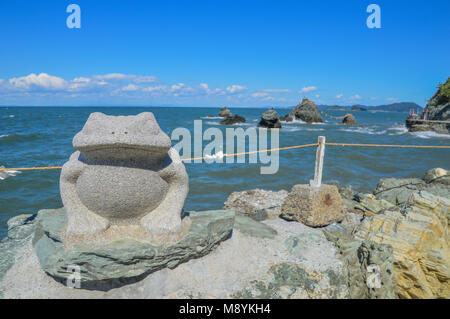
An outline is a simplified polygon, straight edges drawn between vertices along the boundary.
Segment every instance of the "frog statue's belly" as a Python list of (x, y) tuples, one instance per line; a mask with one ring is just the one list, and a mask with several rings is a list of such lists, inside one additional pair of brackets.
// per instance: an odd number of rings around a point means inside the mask
[(120, 223), (120, 220), (125, 220), (139, 217), (150, 212), (157, 207), (164, 199), (168, 190), (168, 184), (160, 177), (158, 173), (150, 170), (134, 168), (120, 167), (114, 167), (90, 165), (85, 167), (78, 179), (76, 185), (77, 194), (82, 203), (92, 212), (111, 220), (115, 220)]

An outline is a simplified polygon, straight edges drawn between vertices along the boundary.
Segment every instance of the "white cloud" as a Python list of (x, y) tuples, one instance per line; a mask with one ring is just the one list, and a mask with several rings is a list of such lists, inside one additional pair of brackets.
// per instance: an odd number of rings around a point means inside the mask
[(398, 98), (394, 98), (390, 97), (391, 98), (388, 98), (385, 100), (393, 102), (398, 100)]
[(171, 88), (172, 91), (177, 91), (184, 87), (186, 85), (183, 83), (177, 83), (179, 84), (172, 85)]
[(133, 80), (134, 82), (139, 84), (142, 83), (153, 83), (157, 82), (157, 77), (153, 76), (136, 76)]
[(139, 87), (134, 84), (130, 84), (122, 88), (122, 91), (137, 91), (141, 88)]
[(148, 92), (158, 92), (165, 91), (167, 88), (167, 86), (149, 86), (151, 87), (147, 87), (143, 88), (143, 91)]
[(336, 95), (337, 100), (338, 99), (341, 99), (343, 96), (342, 92), (341, 94)]
[(302, 94), (312, 92), (318, 90), (318, 88), (314, 86), (309, 86), (307, 87), (303, 87), (299, 92), (299, 94)]
[(247, 87), (239, 85), (231, 85), (226, 88), (227, 91), (232, 94), (240, 92), (247, 90)]
[(59, 77), (49, 75), (44, 73), (37, 75), (33, 73), (25, 77), (12, 78), (8, 81), (12, 88), (18, 89), (29, 90), (37, 89), (52, 90), (64, 90), (67, 86), (67, 82), (63, 79)]
[(269, 93), (265, 92), (257, 92), (250, 95), (255, 98), (260, 98), (269, 96)]
[(315, 94), (315, 97), (318, 98), (321, 96), (319, 94)]
[(260, 91), (271, 93), (288, 93), (292, 91), (289, 89), (265, 89)]
[(358, 94), (356, 94), (352, 96), (348, 99), (353, 100), (359, 100), (363, 98)]
[(118, 73), (109, 73), (111, 74), (99, 75), (94, 75), (93, 78), (98, 80), (113, 81), (119, 81), (133, 78), (134, 77), (133, 75), (129, 75)]
[(153, 83), (157, 81), (157, 78), (154, 76), (140, 76), (131, 74), (113, 73), (108, 73), (110, 74), (99, 75), (95, 75), (94, 74), (93, 79), (113, 82), (116, 81), (121, 81), (130, 80), (138, 84), (143, 83)]

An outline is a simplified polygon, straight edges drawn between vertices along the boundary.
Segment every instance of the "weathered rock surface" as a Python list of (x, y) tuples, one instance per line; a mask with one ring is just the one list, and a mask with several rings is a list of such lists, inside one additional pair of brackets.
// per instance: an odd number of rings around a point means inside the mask
[(319, 122), (323, 122), (323, 120), (319, 113), (318, 107), (317, 107), (315, 103), (305, 98), (305, 99), (290, 112), (289, 115), (296, 119), (298, 119), (308, 123)]
[(379, 244), (368, 240), (364, 241), (354, 240), (340, 224), (333, 224), (323, 229), (325, 236), (336, 245), (339, 254), (344, 263), (347, 273), (347, 277), (350, 296), (354, 299), (394, 299), (398, 297), (395, 290), (396, 284), (394, 276), (394, 261), (392, 249), (391, 245)]
[(358, 124), (355, 119), (355, 117), (351, 114), (346, 114), (343, 119), (342, 122), (342, 124), (349, 125), (356, 125)]
[(287, 122), (293, 122), (294, 118), (288, 114), (284, 115), (286, 116), (282, 116), (278, 119), (280, 119), (280, 121)]
[(154, 246), (126, 238), (106, 245), (98, 246), (78, 246), (69, 250), (65, 250), (61, 239), (61, 233), (67, 222), (67, 216), (64, 209), (41, 211), (38, 215), (35, 235), (33, 240), (37, 256), (44, 271), (59, 281), (65, 282), (72, 273), (68, 270), (70, 265), (80, 265), (82, 273), (81, 285), (87, 288), (106, 289), (130, 282), (155, 271), (166, 267), (173, 268), (191, 259), (198, 258), (211, 252), (218, 244), (229, 236), (233, 228), (234, 220), (234, 214), (233, 210), (223, 211), (210, 211), (198, 213), (192, 212), (189, 217), (193, 222), (186, 237), (176, 244), (168, 246)]
[(219, 112), (219, 116), (225, 118), (233, 117), (232, 116), (232, 114), (230, 110), (225, 106), (224, 107), (223, 106)]
[(241, 123), (245, 123), (246, 122), (245, 118), (240, 116), (237, 114), (233, 115), (235, 116), (228, 117), (221, 121), (220, 122), (221, 125), (232, 125)]
[[(0, 241), (0, 282), (3, 277), (11, 266), (14, 264), (14, 259), (17, 252), (25, 245), (25, 241), (31, 237), (34, 232), (35, 222), (35, 216), (31, 214), (24, 214), (11, 218), (8, 222), (8, 234), (5, 238)], [(2, 293), (0, 290), (0, 298), (2, 298)]]
[(281, 216), (288, 220), (298, 221), (312, 227), (322, 227), (333, 223), (342, 221), (344, 217), (344, 206), (340, 195), (336, 186), (322, 184), (320, 188), (315, 188), (308, 185), (295, 185), (283, 203)]
[(412, 193), (404, 207), (388, 210), (384, 214), (380, 214), (364, 220), (355, 235), (356, 239), (367, 240), (382, 244), (388, 244), (392, 246), (395, 260), (394, 267), (394, 273), (397, 284), (397, 292), (400, 298), (450, 298), (450, 256), (448, 227), (450, 220), (450, 199), (436, 196), (424, 191)]
[(236, 214), (249, 217), (255, 220), (260, 221), (267, 219), (273, 219), (278, 217), (281, 213), (281, 207), (288, 194), (288, 191), (283, 190), (276, 192), (257, 189), (238, 192), (233, 192), (224, 204), (224, 209), (235, 209)]
[[(432, 194), (448, 198), (450, 197), (450, 176), (446, 170), (442, 169), (433, 169), (425, 173), (424, 179), (414, 178), (399, 179), (397, 178), (386, 178), (380, 179), (377, 187), (374, 192), (377, 199), (383, 199), (395, 205), (404, 204), (412, 194), (422, 190), (424, 190)], [(436, 178), (431, 178), (432, 176), (436, 176)]]
[(0, 290), (5, 298), (181, 298), (219, 298), (254, 297), (270, 295), (274, 298), (349, 298), (346, 280), (346, 273), (341, 260), (336, 257), (336, 250), (333, 244), (328, 241), (320, 230), (307, 227), (300, 223), (284, 221), (280, 219), (266, 221), (262, 223), (237, 215), (235, 227), (231, 236), (210, 253), (205, 256), (185, 262), (172, 269), (166, 268), (153, 272), (138, 282), (106, 291), (69, 288), (53, 279), (44, 272), (34, 251), (30, 236), (23, 240), (11, 267), (0, 282)]
[(261, 120), (258, 125), (259, 127), (272, 128), (280, 128), (282, 127), (278, 114), (275, 110), (271, 109), (264, 112), (261, 117)]

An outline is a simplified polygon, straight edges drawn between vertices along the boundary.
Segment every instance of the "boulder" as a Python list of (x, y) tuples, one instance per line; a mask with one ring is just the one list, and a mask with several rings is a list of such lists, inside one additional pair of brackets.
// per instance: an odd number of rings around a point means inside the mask
[(298, 119), (308, 123), (312, 123), (317, 122), (321, 123), (324, 121), (323, 120), (320, 115), (319, 112), (318, 108), (314, 102), (309, 100), (305, 98), (304, 100), (291, 111), (289, 115), (296, 119)]
[(280, 121), (285, 122), (293, 122), (294, 118), (288, 114), (284, 116), (282, 116), (278, 119), (280, 119)]
[(230, 110), (225, 106), (224, 107), (223, 106), (219, 112), (219, 117), (228, 118), (232, 117), (232, 114)]
[(347, 274), (349, 292), (352, 299), (397, 299), (396, 284), (394, 274), (394, 261), (392, 246), (385, 244), (380, 244), (369, 240), (361, 241), (351, 238), (338, 224), (333, 224), (323, 229), (325, 236), (336, 245), (340, 258), (344, 263)]
[(281, 123), (278, 117), (278, 113), (275, 110), (271, 109), (264, 112), (261, 117), (261, 121), (259, 122), (258, 127), (273, 128), (282, 128)]
[(228, 117), (221, 121), (220, 122), (221, 125), (232, 125), (241, 123), (245, 123), (246, 122), (245, 118), (242, 117), (236, 114), (236, 115), (229, 117)]
[(355, 238), (362, 240), (369, 240), (381, 244), (388, 244), (392, 246), (394, 259), (394, 274), (397, 285), (397, 293), (400, 298), (450, 298), (450, 255), (448, 231), (448, 227), (450, 220), (450, 199), (433, 195), (425, 191), (421, 191), (411, 194), (404, 207), (398, 207), (364, 220), (356, 233)]
[(434, 195), (450, 198), (450, 177), (447, 170), (437, 168), (428, 171), (424, 174), (423, 179), (415, 178), (381, 178), (374, 192), (376, 199), (383, 199), (395, 205), (401, 205), (406, 203), (411, 194), (421, 191), (426, 191)]
[(444, 169), (440, 168), (433, 168), (435, 169), (428, 170), (424, 175), (422, 178), (427, 184), (437, 181), (438, 179), (442, 179), (442, 182), (446, 184), (446, 185), (450, 185), (450, 175), (448, 171)]
[(342, 122), (342, 124), (349, 125), (356, 125), (359, 123), (356, 123), (355, 117), (351, 114), (346, 114), (343, 119)]
[(234, 209), (237, 215), (247, 216), (255, 220), (260, 221), (267, 219), (271, 219), (278, 218), (281, 212), (281, 207), (288, 194), (288, 191), (283, 190), (276, 192), (257, 189), (238, 192), (233, 192), (224, 204), (224, 209)]
[(193, 212), (189, 213), (192, 223), (188, 235), (178, 243), (168, 246), (155, 246), (127, 238), (105, 245), (78, 246), (69, 250), (64, 249), (61, 237), (61, 233), (67, 222), (67, 216), (64, 209), (59, 210), (45, 210), (38, 213), (36, 230), (33, 241), (38, 259), (45, 272), (57, 280), (65, 283), (72, 272), (68, 271), (71, 265), (79, 265), (83, 274), (81, 280), (81, 285), (87, 289), (108, 289), (132, 282), (162, 268), (174, 268), (180, 264), (205, 255), (211, 252), (218, 244), (229, 236), (233, 228), (234, 220), (234, 214), (233, 210), (221, 211)]
[(336, 186), (322, 184), (319, 189), (308, 185), (295, 185), (283, 203), (281, 216), (286, 219), (300, 222), (312, 227), (322, 227), (333, 223), (342, 221), (344, 217), (344, 206), (340, 195)]

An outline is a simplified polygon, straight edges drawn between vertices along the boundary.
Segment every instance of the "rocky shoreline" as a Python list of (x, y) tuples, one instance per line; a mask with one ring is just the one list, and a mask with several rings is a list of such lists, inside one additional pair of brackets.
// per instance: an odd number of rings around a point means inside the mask
[[(35, 215), (19, 215), (8, 221), (8, 236), (0, 242), (0, 297), (7, 298), (390, 298), (450, 298), (450, 256), (448, 232), (450, 221), (450, 176), (445, 169), (432, 169), (421, 178), (382, 178), (372, 194), (358, 193), (348, 187), (337, 185), (336, 188), (342, 198), (343, 216), (325, 226), (321, 215), (320, 226), (310, 227), (301, 222), (280, 218), (286, 205), (295, 205), (292, 191), (299, 192), (298, 188), (276, 192), (256, 189), (231, 194), (221, 211), (210, 212), (216, 221), (217, 244), (210, 245), (207, 253), (193, 249), (199, 242), (196, 238), (178, 246), (174, 256), (181, 256), (190, 250), (194, 258), (185, 258), (170, 267), (156, 267), (154, 271), (144, 274), (135, 281), (125, 282), (128, 272), (120, 273), (124, 263), (118, 262), (110, 270), (115, 272), (118, 282), (108, 287), (86, 287), (82, 289), (69, 288), (42, 270), (39, 258), (35, 253), (36, 243), (43, 235), (58, 240), (48, 231), (36, 231), (42, 224), (42, 220), (49, 211), (42, 211)], [(90, 255), (90, 262), (99, 262), (98, 253)], [(139, 262), (144, 265), (149, 261), (144, 258)], [(309, 221), (314, 221), (316, 215), (311, 214)], [(139, 264), (133, 257), (129, 262)]]

